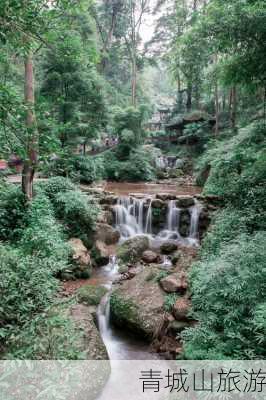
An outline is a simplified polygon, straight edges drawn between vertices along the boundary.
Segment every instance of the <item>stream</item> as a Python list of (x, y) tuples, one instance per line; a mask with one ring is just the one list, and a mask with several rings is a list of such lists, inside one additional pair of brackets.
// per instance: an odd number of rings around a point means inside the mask
[[(154, 198), (149, 194), (142, 198), (123, 195), (118, 198), (117, 203), (114, 207), (115, 219), (114, 228), (119, 231), (121, 236), (120, 241), (121, 242), (139, 235), (146, 235), (149, 239), (151, 248), (158, 249), (162, 243), (169, 241), (188, 246), (199, 246), (198, 230), (198, 226), (201, 209), (201, 205), (195, 200), (194, 205), (189, 207), (190, 221), (189, 233), (187, 237), (182, 237), (179, 231), (181, 209), (177, 207), (175, 199), (167, 201), (168, 207), (165, 216), (165, 222), (162, 229), (157, 232), (154, 229), (152, 207)], [(111, 255), (109, 264), (94, 271), (94, 273), (91, 279), (91, 284), (98, 285), (103, 285), (109, 289), (109, 291), (99, 306), (97, 315), (99, 331), (104, 342), (111, 360), (137, 360), (158, 359), (158, 355), (152, 354), (149, 350), (149, 345), (145, 342), (135, 338), (116, 328), (110, 322), (110, 307), (109, 302), (113, 281), (119, 277), (117, 261), (115, 255)], [(168, 257), (164, 256), (162, 266), (167, 269), (171, 264)], [(130, 184), (124, 184), (127, 190)]]
[[(151, 249), (158, 249), (162, 243), (171, 241), (187, 246), (199, 246), (199, 240), (198, 226), (201, 210), (201, 206), (195, 199), (194, 204), (186, 208), (190, 221), (186, 238), (180, 234), (180, 217), (182, 209), (178, 207), (176, 200), (167, 200), (163, 224), (159, 229), (155, 229), (154, 224), (152, 207), (156, 191), (158, 194), (158, 185), (149, 184), (148, 188), (146, 184), (116, 184), (116, 188), (109, 182), (108, 191), (114, 191), (118, 198), (117, 202), (114, 206), (114, 213), (115, 217), (114, 228), (120, 232), (120, 243), (139, 235), (146, 235), (149, 239)], [(110, 318), (110, 299), (113, 283), (119, 276), (116, 256), (114, 254), (110, 256), (109, 264), (95, 270), (92, 277), (88, 283), (95, 285), (104, 285), (109, 291), (102, 300), (98, 308), (97, 315), (98, 328), (110, 358), (112, 373), (103, 391), (97, 400), (106, 400), (112, 398), (116, 400), (124, 398), (119, 392), (118, 382), (128, 381), (128, 374), (123, 370), (125, 365), (130, 368), (127, 360), (131, 360), (132, 366), (141, 365), (139, 360), (143, 360), (143, 365), (148, 362), (156, 362), (165, 363), (158, 354), (152, 353), (149, 349), (149, 344), (112, 325)], [(198, 193), (198, 188), (183, 188), (177, 191), (175, 186), (164, 185), (159, 192), (171, 194), (175, 196), (179, 194), (193, 196)], [(172, 266), (170, 259), (165, 255), (161, 266), (167, 268)], [(134, 387), (131, 394), (127, 393), (127, 398), (134, 399)], [(144, 196), (141, 191), (145, 192)]]

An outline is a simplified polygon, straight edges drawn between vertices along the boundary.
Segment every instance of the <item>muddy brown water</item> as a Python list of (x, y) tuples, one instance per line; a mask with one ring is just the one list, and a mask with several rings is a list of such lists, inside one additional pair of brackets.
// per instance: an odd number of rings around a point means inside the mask
[(141, 194), (151, 196), (158, 194), (186, 195), (190, 195), (193, 196), (201, 193), (202, 189), (199, 187), (191, 185), (182, 185), (166, 183), (145, 183), (141, 182), (137, 183), (115, 182), (107, 182), (104, 187), (104, 191), (112, 192), (119, 196), (124, 196), (136, 194)]

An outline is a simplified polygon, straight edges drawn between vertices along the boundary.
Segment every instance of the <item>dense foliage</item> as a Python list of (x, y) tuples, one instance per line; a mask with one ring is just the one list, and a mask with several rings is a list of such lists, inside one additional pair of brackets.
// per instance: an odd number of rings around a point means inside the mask
[(265, 206), (265, 156), (262, 145), (265, 140), (265, 127), (256, 125), (247, 127), (241, 130), (238, 135), (229, 140), (225, 139), (202, 156), (199, 164), (203, 169), (206, 162), (211, 166), (210, 174), (204, 188), (205, 194), (213, 194), (221, 196), (225, 202), (226, 208), (217, 214), (212, 227), (203, 242), (200, 261), (193, 266), (190, 276), (192, 294), (193, 310), (192, 314), (199, 322), (196, 328), (188, 330), (184, 333), (185, 345), (185, 356), (190, 359), (242, 359), (265, 358), (265, 297), (266, 293), (265, 246), (266, 211)]
[[(99, 209), (95, 204), (94, 200), (82, 194), (71, 182), (64, 178), (57, 177), (38, 184), (36, 195), (31, 203), (27, 205), (20, 190), (14, 186), (5, 184), (2, 188), (1, 196), (6, 201), (1, 202), (2, 222), (1, 229), (0, 264), (0, 288), (2, 300), (0, 310), (0, 328), (1, 346), (19, 346), (20, 341), (27, 342), (27, 334), (37, 347), (41, 345), (35, 337), (37, 326), (36, 315), (51, 305), (58, 287), (58, 282), (56, 278), (57, 274), (70, 266), (72, 250), (66, 241), (71, 237), (79, 237), (88, 243), (93, 233), (93, 227)], [(46, 322), (44, 317), (38, 317), (44, 329), (48, 329), (50, 324), (65, 324), (68, 329), (73, 331), (66, 318), (49, 318)], [(34, 352), (32, 346), (26, 349), (25, 358), (28, 351), (32, 351), (32, 358), (40, 356), (41, 346), (38, 351)], [(56, 355), (49, 353), (52, 358)], [(10, 219), (10, 213), (14, 217)], [(59, 352), (57, 356), (64, 354)], [(22, 328), (22, 333), (18, 334)]]

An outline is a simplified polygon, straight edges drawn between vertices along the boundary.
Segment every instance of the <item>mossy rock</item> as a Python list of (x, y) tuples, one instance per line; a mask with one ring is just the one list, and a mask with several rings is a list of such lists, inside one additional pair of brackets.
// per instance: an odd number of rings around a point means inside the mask
[(118, 270), (119, 274), (123, 274), (128, 272), (129, 269), (127, 265), (123, 264), (120, 264)]
[(105, 295), (108, 291), (105, 287), (101, 286), (95, 287), (97, 286), (88, 285), (81, 287), (77, 292), (77, 298), (79, 303), (82, 303), (91, 306), (96, 306), (100, 304), (101, 300)]
[(113, 292), (110, 299), (110, 304), (111, 316), (112, 322), (116, 325), (127, 329), (133, 332), (143, 333), (141, 327), (141, 321), (139, 320), (137, 306), (134, 302), (129, 299), (125, 298), (117, 292)]
[(148, 236), (140, 235), (129, 239), (119, 246), (117, 251), (117, 255), (118, 259), (122, 261), (124, 263), (133, 263), (138, 261), (141, 257), (144, 251), (146, 251), (149, 247), (149, 240)]
[(164, 308), (164, 295), (155, 279), (160, 269), (149, 266), (138, 273), (134, 279), (125, 281), (112, 293), (110, 303), (111, 319), (114, 324), (123, 329), (127, 330), (135, 336), (148, 340), (152, 340), (163, 320)]

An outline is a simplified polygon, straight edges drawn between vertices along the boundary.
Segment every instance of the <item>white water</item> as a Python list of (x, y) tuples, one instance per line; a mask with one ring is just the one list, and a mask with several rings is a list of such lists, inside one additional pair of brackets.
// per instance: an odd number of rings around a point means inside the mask
[(201, 207), (197, 202), (194, 206), (189, 209), (191, 217), (189, 237), (193, 239), (199, 239), (199, 233), (198, 229), (199, 225), (199, 219), (202, 209)]
[(115, 224), (116, 228), (120, 233), (122, 239), (126, 239), (134, 236), (140, 234), (152, 234), (152, 215), (151, 200), (148, 209), (144, 210), (145, 203), (147, 202), (147, 199), (139, 199), (131, 197), (120, 197), (116, 206), (115, 207), (116, 222)]
[(150, 200), (150, 202), (146, 218), (145, 231), (146, 234), (148, 234), (152, 235), (152, 200)]
[(199, 219), (201, 212), (201, 206), (197, 203), (192, 207), (188, 208), (191, 216), (189, 234), (187, 238), (183, 238), (180, 234), (180, 217), (182, 209), (177, 207), (175, 199), (168, 202), (168, 210), (164, 228), (156, 235), (154, 234), (152, 216), (152, 198), (141, 199), (123, 196), (118, 199), (118, 202), (115, 207), (115, 217), (116, 215), (115, 228), (121, 233), (121, 241), (123, 241), (134, 236), (144, 234), (148, 235), (150, 238), (161, 241), (173, 240), (187, 243), (191, 245), (198, 245), (199, 235), (198, 229), (199, 225)]
[(170, 200), (168, 206), (167, 227), (168, 230), (174, 232), (179, 232), (179, 228), (180, 218), (181, 209), (176, 207), (176, 201), (174, 200)]

